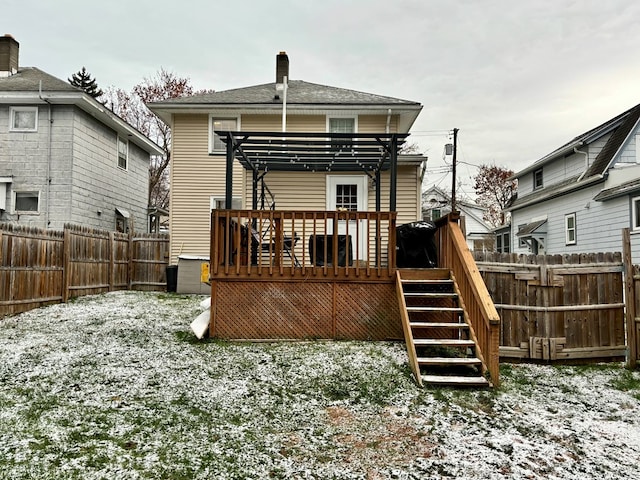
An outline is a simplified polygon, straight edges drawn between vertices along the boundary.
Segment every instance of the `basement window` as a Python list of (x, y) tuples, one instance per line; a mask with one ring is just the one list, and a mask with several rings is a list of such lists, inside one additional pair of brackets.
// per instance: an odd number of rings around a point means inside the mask
[(14, 209), (15, 213), (29, 213), (31, 214), (39, 212), (39, 192), (35, 191), (21, 191), (23, 192), (17, 191), (14, 194)]

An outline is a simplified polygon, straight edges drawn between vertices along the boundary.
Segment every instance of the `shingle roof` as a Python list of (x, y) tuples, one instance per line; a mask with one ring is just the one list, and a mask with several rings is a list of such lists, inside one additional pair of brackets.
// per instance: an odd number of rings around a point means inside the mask
[(637, 105), (620, 116), (621, 123), (615, 130), (584, 176), (585, 179), (595, 175), (603, 174), (607, 169), (616, 154), (629, 134), (640, 118), (640, 105)]
[(535, 162), (528, 167), (515, 174), (514, 178), (534, 170), (543, 165), (548, 163), (561, 156), (573, 151), (573, 147), (580, 147), (581, 145), (588, 144), (599, 138), (603, 135), (613, 131), (613, 133), (596, 159), (589, 168), (583, 177), (585, 179), (591, 176), (603, 173), (607, 168), (609, 164), (629, 133), (640, 117), (640, 105), (636, 105), (628, 110), (616, 116), (600, 125), (581, 134), (575, 137), (571, 140)]
[(77, 92), (82, 90), (37, 68), (33, 67), (21, 67), (17, 73), (8, 77), (0, 77), (0, 91), (19, 92), (36, 92), (41, 90), (49, 92), (54, 91)]
[[(420, 103), (401, 99), (317, 84), (299, 80), (292, 80), (288, 82), (287, 99), (287, 104), (314, 105), (395, 105), (420, 106)], [(172, 99), (156, 103), (161, 104), (183, 104), (188, 105), (201, 104), (243, 105), (250, 104), (281, 104), (282, 99), (276, 99), (276, 83), (269, 83), (254, 86)]]
[(640, 179), (635, 179), (630, 181), (616, 186), (608, 189), (603, 190), (594, 197), (594, 200), (599, 201), (604, 201), (608, 200), (632, 193), (640, 191)]

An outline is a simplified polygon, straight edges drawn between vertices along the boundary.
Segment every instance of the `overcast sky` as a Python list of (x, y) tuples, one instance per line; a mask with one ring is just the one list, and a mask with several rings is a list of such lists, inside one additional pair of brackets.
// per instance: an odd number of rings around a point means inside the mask
[(429, 158), (428, 183), (450, 189), (450, 180), (443, 175), (443, 149), (452, 128), (459, 127), (459, 178), (469, 186), (476, 169), (465, 164), (493, 163), (518, 171), (581, 133), (640, 103), (640, 2), (636, 0), (414, 0), (112, 0), (105, 2), (70, 0), (3, 0), (0, 15), (1, 27), (20, 41), (20, 66), (35, 66), (64, 80), (85, 65), (101, 87), (116, 86), (127, 90), (162, 67), (190, 79), (194, 88), (222, 90), (275, 81), (275, 56), (285, 50), (290, 57), (290, 77), (294, 79), (418, 101), (424, 106), (410, 137)]

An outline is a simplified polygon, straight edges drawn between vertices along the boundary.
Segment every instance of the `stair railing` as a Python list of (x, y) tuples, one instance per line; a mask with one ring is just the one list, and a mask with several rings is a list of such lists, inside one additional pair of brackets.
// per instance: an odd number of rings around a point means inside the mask
[(459, 218), (459, 213), (451, 213), (436, 221), (437, 231), (436, 239), (438, 254), (438, 267), (451, 270), (455, 277), (466, 308), (468, 317), (478, 342), (478, 346), (486, 363), (485, 367), (489, 372), (492, 382), (495, 386), (499, 386), (499, 349), (500, 319), (492, 300), (467, 244), (458, 222)]

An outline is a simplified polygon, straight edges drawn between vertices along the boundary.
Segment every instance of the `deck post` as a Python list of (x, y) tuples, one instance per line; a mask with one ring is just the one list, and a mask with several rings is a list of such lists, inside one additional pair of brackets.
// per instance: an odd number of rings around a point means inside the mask
[(232, 134), (227, 133), (228, 137), (228, 141), (226, 145), (226, 176), (225, 199), (225, 209), (230, 210), (232, 207), (233, 173), (234, 147), (234, 143)]
[(627, 344), (627, 366), (630, 368), (636, 368), (638, 355), (636, 333), (636, 301), (635, 290), (634, 269), (632, 260), (630, 232), (629, 228), (624, 228), (622, 232), (623, 246), (623, 254), (624, 276), (625, 290), (626, 312), (625, 312)]

